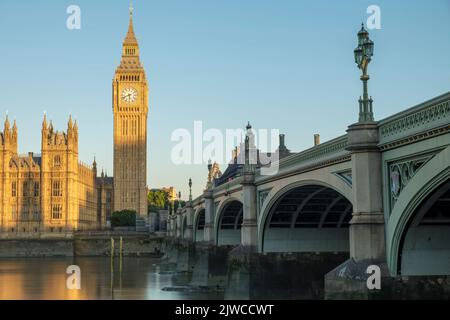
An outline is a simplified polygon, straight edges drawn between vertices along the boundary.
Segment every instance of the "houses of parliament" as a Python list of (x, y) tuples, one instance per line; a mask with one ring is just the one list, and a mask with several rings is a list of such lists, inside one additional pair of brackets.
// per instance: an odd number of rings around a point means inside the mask
[(41, 154), (18, 155), (18, 126), (15, 120), (12, 125), (7, 116), (0, 138), (0, 238), (17, 237), (29, 238), (71, 236), (76, 231), (105, 229), (108, 217), (115, 211), (133, 210), (143, 217), (147, 214), (147, 196), (146, 173), (148, 95), (148, 85), (144, 69), (139, 59), (139, 46), (133, 29), (133, 11), (130, 7), (130, 18), (128, 32), (123, 43), (122, 58), (113, 78), (113, 100), (112, 104), (114, 123), (114, 177), (108, 177), (104, 172), (98, 173), (95, 158), (91, 166), (79, 161), (78, 146), (78, 124), (69, 117), (66, 131), (56, 131), (52, 123), (44, 116), (41, 133)]

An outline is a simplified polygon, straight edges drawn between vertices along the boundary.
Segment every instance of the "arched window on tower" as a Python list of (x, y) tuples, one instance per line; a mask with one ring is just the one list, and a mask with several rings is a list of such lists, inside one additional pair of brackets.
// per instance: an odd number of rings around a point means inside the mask
[(54, 163), (53, 163), (55, 167), (60, 167), (61, 165), (61, 157), (58, 155), (57, 154), (54, 158)]
[(14, 180), (12, 183), (12, 190), (11, 195), (12, 197), (16, 197), (17, 195), (17, 184)]

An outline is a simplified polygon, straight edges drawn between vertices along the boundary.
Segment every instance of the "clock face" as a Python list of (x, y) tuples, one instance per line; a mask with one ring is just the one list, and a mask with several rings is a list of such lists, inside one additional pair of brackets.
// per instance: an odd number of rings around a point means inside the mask
[(126, 88), (124, 89), (123, 90), (121, 96), (123, 100), (127, 103), (132, 103), (135, 101), (136, 101), (138, 94), (136, 89), (132, 88)]

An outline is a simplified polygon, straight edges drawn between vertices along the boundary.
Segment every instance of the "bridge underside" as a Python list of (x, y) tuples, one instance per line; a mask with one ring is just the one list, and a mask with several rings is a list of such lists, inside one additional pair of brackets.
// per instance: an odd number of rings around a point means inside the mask
[(241, 202), (237, 201), (233, 201), (226, 205), (220, 214), (219, 226), (217, 232), (217, 245), (221, 246), (226, 245), (239, 245), (241, 242), (241, 227), (243, 220), (243, 206)]
[(403, 236), (399, 257), (399, 272), (403, 275), (450, 275), (450, 180), (448, 180), (422, 203), (411, 219), (406, 231)]
[(262, 252), (349, 252), (349, 223), (353, 210), (352, 205), (346, 198), (336, 191), (327, 187), (316, 185), (296, 187), (285, 194), (272, 206), (265, 224)]

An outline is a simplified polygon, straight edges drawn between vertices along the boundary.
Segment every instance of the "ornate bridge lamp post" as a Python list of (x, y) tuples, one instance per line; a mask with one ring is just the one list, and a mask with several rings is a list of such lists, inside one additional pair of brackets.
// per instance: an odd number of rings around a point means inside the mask
[[(176, 211), (175, 213), (174, 206), (174, 199), (172, 204), (172, 201), (169, 206), (172, 208), (169, 208), (169, 219), (168, 219), (170, 223), (170, 235), (174, 237), (176, 237), (178, 236), (177, 231), (178, 226), (179, 228), (177, 221), (179, 220), (177, 219), (178, 215)], [(181, 199), (181, 191), (179, 194), (179, 199)], [(179, 206), (177, 211), (181, 210), (181, 206)]]
[(257, 154), (254, 142), (254, 136), (252, 131), (252, 127), (249, 122), (246, 128), (247, 132), (245, 140), (245, 162), (243, 172), (242, 188), (243, 192), (243, 221), (241, 231), (241, 245), (250, 251), (257, 251), (257, 223), (256, 200), (255, 170), (257, 163)]
[(369, 122), (374, 121), (372, 104), (373, 102), (372, 98), (368, 96), (368, 87), (367, 83), (370, 78), (367, 72), (368, 66), (371, 61), (373, 55), (374, 49), (374, 42), (369, 38), (369, 34), (367, 30), (366, 31), (363, 24), (361, 29), (358, 33), (358, 47), (354, 50), (355, 62), (362, 71), (361, 79), (363, 82), (363, 96), (359, 98), (359, 122)]
[(189, 201), (192, 201), (192, 180), (190, 177), (189, 182)]
[(351, 151), (352, 171), (353, 215), (350, 225), (350, 255), (355, 261), (370, 260), (382, 261), (385, 257), (384, 248), (384, 222), (382, 198), (381, 155), (378, 145), (378, 123), (374, 121), (372, 105), (373, 99), (368, 97), (367, 83), (369, 79), (367, 69), (373, 55), (374, 43), (369, 38), (369, 33), (365, 30), (364, 24), (358, 34), (358, 46), (354, 51), (355, 62), (362, 71), (363, 95), (359, 100), (360, 109), (358, 122), (349, 126), (347, 131), (348, 135), (347, 150)]
[(203, 197), (205, 200), (205, 224), (203, 232), (203, 241), (211, 245), (215, 244), (214, 225), (214, 204), (213, 189), (213, 185), (211, 184), (204, 190)]
[(362, 71), (361, 79), (364, 86), (363, 97), (359, 99), (360, 108), (359, 115), (359, 121), (349, 126), (347, 132), (348, 139), (346, 149), (351, 152), (352, 182), (352, 200), (353, 210), (349, 230), (350, 259), (325, 276), (325, 285), (328, 295), (338, 293), (345, 298), (347, 293), (352, 298), (356, 293), (360, 297), (370, 297), (374, 292), (366, 287), (368, 275), (366, 271), (369, 266), (375, 265), (380, 267), (382, 280), (386, 275), (385, 233), (382, 188), (381, 152), (378, 146), (379, 138), (379, 130), (378, 123), (374, 121), (372, 106), (372, 101), (367, 92), (367, 83), (369, 79), (367, 68), (373, 55), (373, 42), (369, 39), (369, 35), (363, 26), (358, 33), (358, 46), (354, 51), (355, 62)]
[[(186, 205), (186, 233), (181, 235), (181, 238), (183, 238), (188, 241), (192, 241), (193, 237), (193, 218), (194, 212), (193, 214), (192, 194), (192, 180), (190, 177), (189, 182), (189, 199)], [(181, 210), (180, 212), (180, 218), (181, 216)]]

